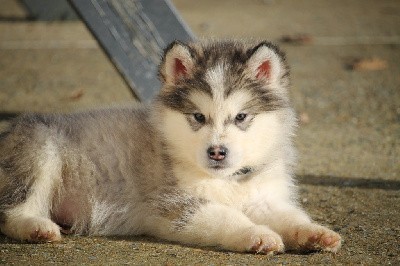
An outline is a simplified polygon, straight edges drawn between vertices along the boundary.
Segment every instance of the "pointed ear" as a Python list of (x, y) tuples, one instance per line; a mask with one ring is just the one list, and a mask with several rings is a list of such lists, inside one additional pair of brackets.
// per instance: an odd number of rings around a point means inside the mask
[(172, 43), (165, 49), (163, 59), (160, 65), (159, 72), (161, 78), (163, 83), (170, 84), (176, 84), (179, 80), (187, 78), (192, 75), (193, 65), (194, 65), (192, 56), (190, 50), (190, 48), (186, 45), (177, 41)]
[(247, 64), (248, 69), (252, 78), (258, 79), (264, 81), (269, 84), (278, 85), (280, 80), (282, 76), (286, 71), (283, 53), (279, 51), (277, 47), (267, 42), (262, 42), (249, 51), (250, 55)]

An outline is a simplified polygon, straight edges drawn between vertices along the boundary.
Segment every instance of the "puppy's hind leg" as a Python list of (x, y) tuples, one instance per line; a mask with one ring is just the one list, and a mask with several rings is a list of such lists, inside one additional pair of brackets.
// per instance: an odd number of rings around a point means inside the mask
[[(10, 207), (4, 210), (0, 224), (1, 232), (12, 238), (20, 240), (26, 240), (32, 242), (49, 242), (61, 240), (60, 230), (59, 226), (53, 222), (50, 218), (52, 203), (55, 191), (61, 182), (61, 171), (62, 165), (60, 155), (56, 146), (52, 141), (48, 140), (40, 150), (37, 157), (32, 162), (31, 169), (32, 177), (25, 180), (29, 180), (30, 184), (25, 184), (20, 180), (19, 186), (25, 186), (27, 189), (25, 198), (18, 205), (10, 204)], [(11, 199), (12, 201), (12, 194), (10, 194)]]

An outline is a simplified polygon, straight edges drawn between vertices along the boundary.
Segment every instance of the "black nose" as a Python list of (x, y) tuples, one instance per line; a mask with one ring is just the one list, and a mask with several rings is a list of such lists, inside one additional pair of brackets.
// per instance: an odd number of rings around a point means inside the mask
[(207, 149), (207, 153), (209, 158), (215, 161), (219, 161), (224, 160), (227, 155), (228, 151), (228, 150), (226, 147), (222, 146), (212, 146)]

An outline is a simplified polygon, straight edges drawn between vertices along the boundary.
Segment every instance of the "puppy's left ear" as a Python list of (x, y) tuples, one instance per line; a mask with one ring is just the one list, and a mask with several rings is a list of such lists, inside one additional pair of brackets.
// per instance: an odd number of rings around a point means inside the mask
[(192, 73), (194, 62), (193, 58), (191, 54), (191, 48), (185, 44), (176, 41), (172, 43), (165, 49), (163, 58), (159, 68), (159, 74), (162, 82), (169, 85), (173, 85), (177, 84), (181, 80), (190, 77)]
[(287, 68), (285, 62), (284, 54), (274, 45), (268, 42), (262, 42), (249, 51), (250, 56), (247, 62), (247, 66), (249, 71), (252, 78), (260, 80), (274, 86), (279, 85), (282, 77), (287, 73)]

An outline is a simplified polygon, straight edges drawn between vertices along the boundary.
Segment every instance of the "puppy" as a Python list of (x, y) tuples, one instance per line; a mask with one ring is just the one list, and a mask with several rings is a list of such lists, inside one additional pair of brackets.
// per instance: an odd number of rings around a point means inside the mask
[(158, 72), (163, 85), (159, 94), (150, 105), (137, 108), (111, 109), (64, 115), (26, 114), (15, 120), (8, 130), (0, 135), (0, 228), (2, 233), (12, 238), (34, 242), (60, 240), (62, 231), (85, 235), (132, 235), (145, 234), (172, 241), (205, 246), (218, 246), (223, 249), (241, 252), (280, 253), (285, 250), (320, 250), (337, 252), (341, 245), (341, 238), (337, 233), (313, 222), (298, 204), (292, 169), (295, 159), (292, 142), (296, 121), (288, 96), (289, 72), (283, 53), (273, 44), (264, 41), (256, 44), (232, 41), (189, 43), (173, 42), (166, 49)]

